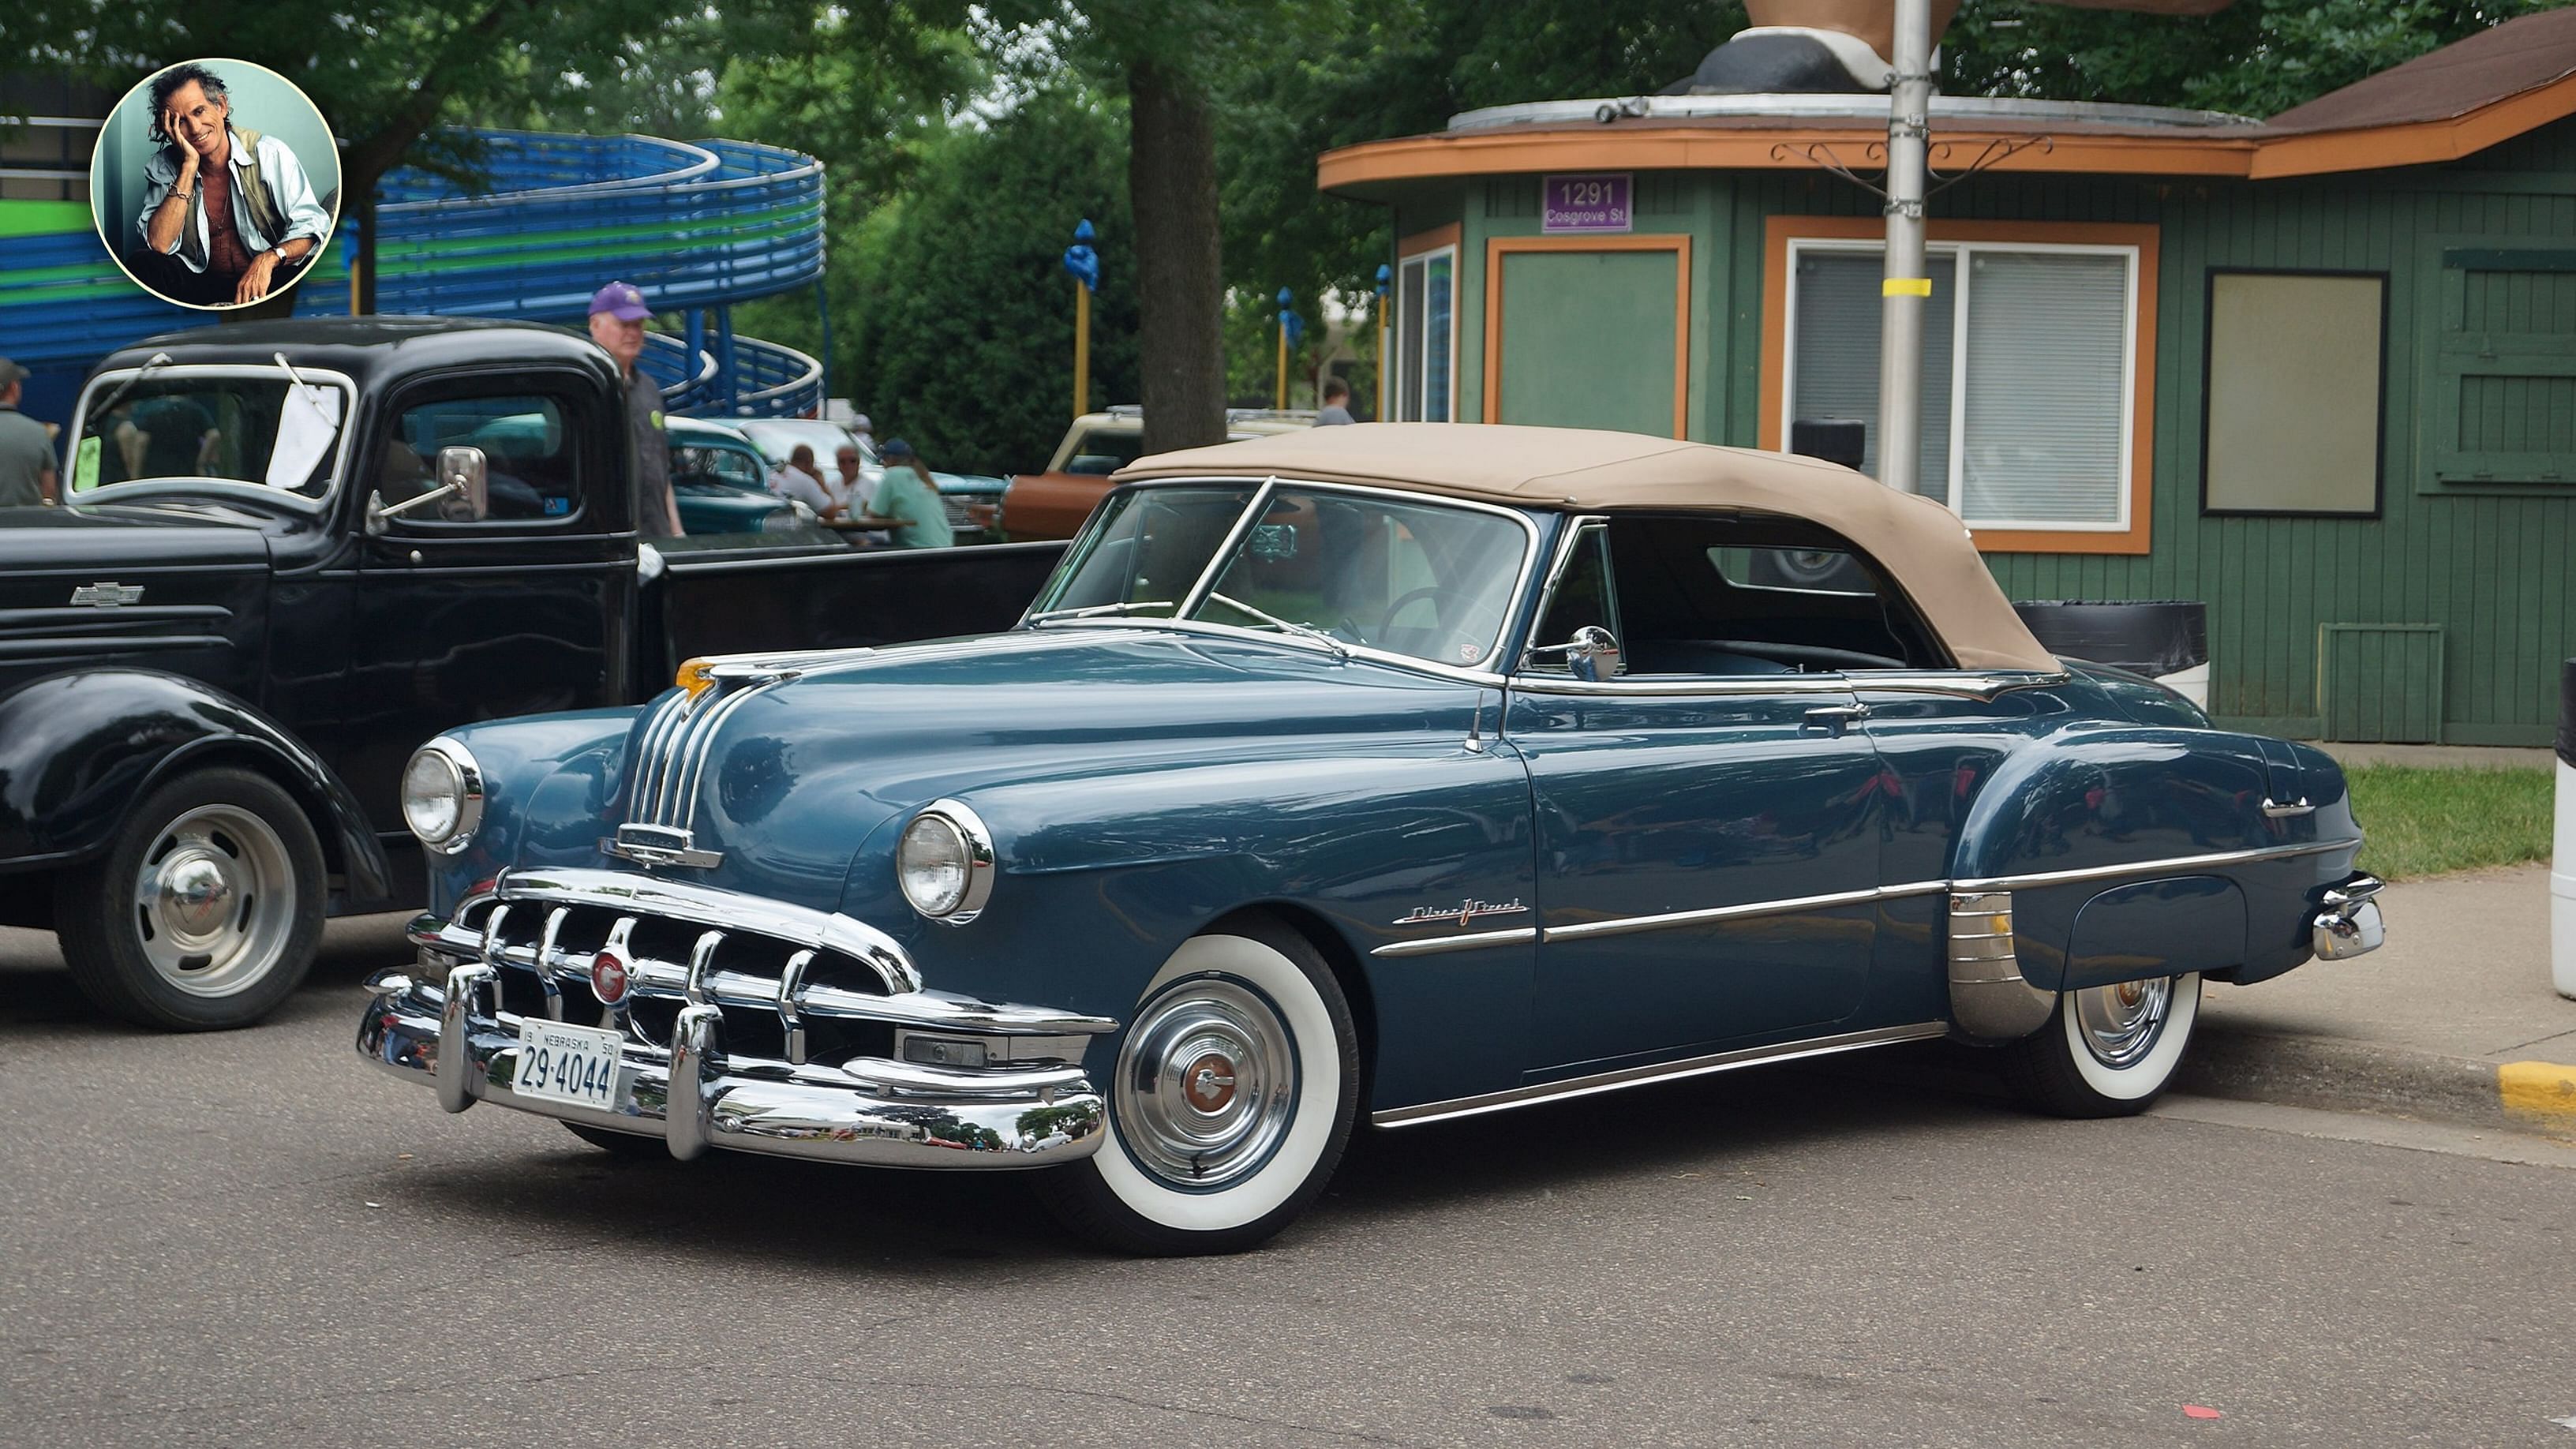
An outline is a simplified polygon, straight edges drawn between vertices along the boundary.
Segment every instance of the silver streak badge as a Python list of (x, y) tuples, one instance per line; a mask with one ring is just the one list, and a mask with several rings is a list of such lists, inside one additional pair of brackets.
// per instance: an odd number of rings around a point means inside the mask
[(1517, 898), (1507, 903), (1492, 903), (1479, 899), (1471, 898), (1456, 906), (1439, 908), (1417, 907), (1407, 915), (1392, 922), (1396, 926), (1455, 923), (1462, 928), (1477, 918), (1526, 914), (1530, 909)]

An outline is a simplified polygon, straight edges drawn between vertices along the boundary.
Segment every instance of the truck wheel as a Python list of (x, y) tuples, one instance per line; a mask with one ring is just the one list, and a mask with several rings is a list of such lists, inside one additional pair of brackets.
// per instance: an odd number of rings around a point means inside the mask
[(1123, 1038), (1109, 1091), (1106, 1139), (1091, 1159), (1037, 1175), (1039, 1194), (1070, 1229), (1115, 1250), (1163, 1256), (1232, 1252), (1258, 1245), (1285, 1227), (1323, 1190), (1347, 1142), (1356, 1113), (1359, 1073), (1351, 1011), (1327, 964), (1301, 935), (1271, 920), (1239, 920), (1185, 942), (1147, 987)]
[(324, 918), (324, 864), (317, 836), (297, 804), (272, 781), (246, 770), (216, 767), (184, 775), (154, 790), (134, 811), (124, 832), (97, 866), (61, 876), (56, 903), (56, 929), (77, 986), (97, 1007), (137, 1024), (179, 1030), (229, 1029), (254, 1023), (286, 998), (310, 970)]
[(2025, 1104), (2056, 1116), (2095, 1118), (2143, 1113), (2168, 1086), (2189, 1044), (2200, 998), (2200, 976), (2191, 974), (2063, 992), (2049, 1022), (2034, 1034), (2001, 1049), (2005, 1082)]

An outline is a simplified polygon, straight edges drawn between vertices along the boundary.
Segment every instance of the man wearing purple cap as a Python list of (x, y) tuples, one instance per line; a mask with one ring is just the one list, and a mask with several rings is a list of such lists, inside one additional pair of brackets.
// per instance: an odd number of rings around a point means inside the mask
[(601, 288), (589, 302), (588, 326), (591, 336), (618, 363), (625, 381), (628, 423), (636, 469), (637, 527), (643, 536), (676, 536), (681, 532), (670, 477), (669, 445), (663, 419), (661, 389), (637, 367), (645, 336), (645, 321), (651, 314), (638, 287), (618, 280)]

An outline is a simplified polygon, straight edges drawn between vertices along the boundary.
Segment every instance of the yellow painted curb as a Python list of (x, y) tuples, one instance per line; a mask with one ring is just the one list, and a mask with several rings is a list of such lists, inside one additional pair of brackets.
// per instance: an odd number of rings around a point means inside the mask
[(2506, 1113), (2552, 1126), (2576, 1128), (2576, 1066), (2534, 1061), (2502, 1064), (2497, 1070), (2500, 1101)]

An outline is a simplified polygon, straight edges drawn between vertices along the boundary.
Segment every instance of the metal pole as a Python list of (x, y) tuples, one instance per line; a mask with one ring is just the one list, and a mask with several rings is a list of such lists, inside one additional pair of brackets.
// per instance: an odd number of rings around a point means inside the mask
[(1878, 445), (1878, 477), (1884, 485), (1905, 493), (1919, 492), (1923, 315), (1932, 288), (1925, 266), (1924, 194), (1927, 165), (1928, 108), (1932, 87), (1930, 72), (1930, 0), (1895, 0), (1893, 75), (1889, 128)]
[(1090, 321), (1089, 287), (1076, 278), (1077, 302), (1074, 377), (1074, 415), (1077, 420), (1088, 413), (1089, 368), (1088, 363)]

